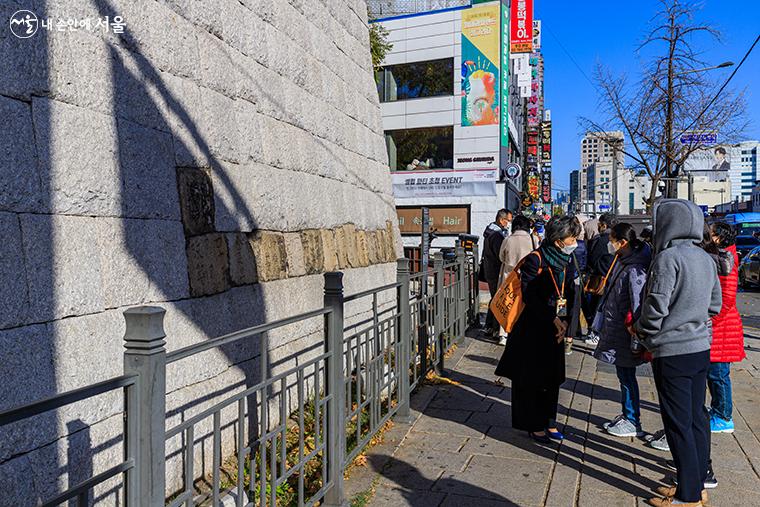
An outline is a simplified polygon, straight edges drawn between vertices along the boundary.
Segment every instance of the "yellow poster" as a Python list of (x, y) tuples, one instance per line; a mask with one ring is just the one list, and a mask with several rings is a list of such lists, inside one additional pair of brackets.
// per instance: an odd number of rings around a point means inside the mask
[(488, 4), (462, 10), (462, 115), (461, 122), (462, 126), (499, 124), (499, 76), (500, 24), (500, 3)]

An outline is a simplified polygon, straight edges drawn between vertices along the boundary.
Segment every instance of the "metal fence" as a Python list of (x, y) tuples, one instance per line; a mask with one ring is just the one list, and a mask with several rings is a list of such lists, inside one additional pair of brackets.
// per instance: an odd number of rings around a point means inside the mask
[[(396, 283), (344, 297), (342, 273), (326, 273), (323, 308), (292, 317), (246, 329), (166, 353), (162, 307), (141, 307), (125, 310), (124, 375), (1, 413), (0, 428), (113, 390), (124, 390), (124, 460), (46, 501), (43, 505), (58, 505), (68, 501), (88, 507), (93, 489), (114, 476), (123, 475), (123, 499), (118, 503), (129, 507), (167, 505), (171, 506), (220, 505), (224, 495), (232, 494), (236, 506), (295, 505), (346, 505), (343, 484), (344, 470), (391, 418), (410, 421), (410, 393), (431, 370), (442, 372), (446, 352), (457, 340), (462, 340), (469, 321), (476, 315), (477, 257), (457, 247), (455, 260), (444, 261), (442, 254), (435, 255), (430, 271), (410, 275), (408, 259), (399, 259)], [(166, 427), (166, 365), (245, 340), (260, 340), (259, 381), (177, 424)], [(313, 319), (323, 319), (324, 349), (298, 359), (296, 366), (277, 374), (269, 374), (269, 332)], [(183, 485), (168, 492), (166, 480), (167, 442), (179, 440)], [(364, 306), (367, 317), (347, 326), (344, 321), (344, 307), (348, 304)], [(197, 456), (206, 452), (202, 428), (210, 427), (211, 453), (210, 473)], [(223, 426), (234, 426), (234, 452), (223, 453)], [(206, 491), (200, 491), (195, 484), (200, 476), (210, 484)], [(306, 483), (308, 473), (318, 478), (315, 485)]]

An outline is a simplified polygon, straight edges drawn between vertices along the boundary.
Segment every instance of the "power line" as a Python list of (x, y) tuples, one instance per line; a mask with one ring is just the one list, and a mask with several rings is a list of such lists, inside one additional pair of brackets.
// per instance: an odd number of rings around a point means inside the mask
[(692, 122), (687, 128), (682, 131), (682, 133), (688, 132), (701, 118), (719, 97), (720, 95), (733, 78), (744, 63), (760, 40), (760, 35), (758, 35), (753, 43), (740, 62), (736, 67), (728, 78), (708, 104)]
[(549, 24), (546, 24), (545, 27), (560, 47), (570, 59), (575, 66), (584, 77), (589, 83), (595, 91), (597, 91), (597, 87), (591, 79), (581, 67), (572, 55), (566, 48), (560, 40), (554, 33)]

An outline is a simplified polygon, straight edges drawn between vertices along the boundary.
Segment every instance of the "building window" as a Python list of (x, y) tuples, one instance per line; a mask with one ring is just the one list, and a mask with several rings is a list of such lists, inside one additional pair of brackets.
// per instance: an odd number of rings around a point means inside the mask
[(375, 72), (375, 76), (380, 102), (387, 102), (419, 98), (453, 95), (454, 91), (454, 70), (453, 58), (394, 65), (384, 67)]
[[(453, 169), (453, 125), (444, 127), (435, 127), (395, 130), (385, 131), (386, 142), (391, 170), (396, 171), (419, 169)], [(416, 159), (417, 165), (413, 164)]]

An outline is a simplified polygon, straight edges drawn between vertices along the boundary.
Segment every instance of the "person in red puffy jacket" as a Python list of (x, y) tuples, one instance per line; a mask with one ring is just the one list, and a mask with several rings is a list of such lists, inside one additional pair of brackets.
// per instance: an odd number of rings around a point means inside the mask
[(730, 226), (724, 222), (717, 222), (711, 225), (712, 240), (721, 250), (721, 257), (730, 259), (730, 268), (726, 269), (725, 263), (718, 260), (719, 278), (722, 291), (723, 301), (720, 313), (712, 318), (713, 336), (710, 357), (711, 363), (708, 371), (707, 382), (711, 397), (710, 420), (711, 433), (734, 433), (732, 397), (730, 375), (730, 363), (742, 361), (745, 357), (743, 325), (736, 304), (739, 262), (735, 244), (734, 234)]

